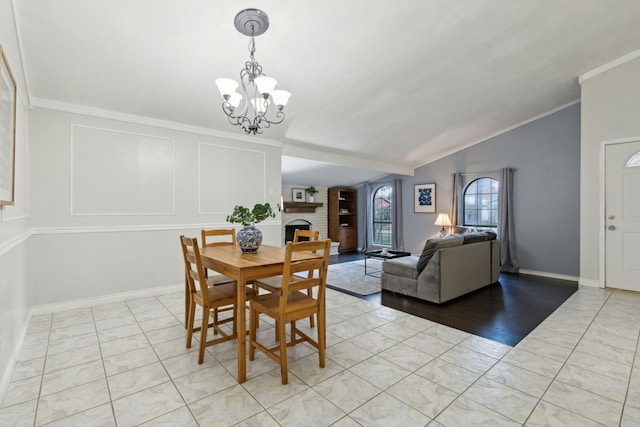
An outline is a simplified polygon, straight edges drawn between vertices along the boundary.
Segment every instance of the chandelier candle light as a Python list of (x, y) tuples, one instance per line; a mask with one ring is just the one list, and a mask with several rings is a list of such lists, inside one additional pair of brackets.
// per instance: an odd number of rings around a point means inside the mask
[(235, 80), (227, 78), (219, 78), (215, 82), (223, 99), (222, 109), (227, 116), (231, 124), (239, 126), (248, 134), (260, 134), (272, 124), (279, 124), (284, 120), (285, 115), (283, 110), (291, 94), (283, 90), (275, 90), (276, 80), (265, 75), (262, 70), (262, 66), (255, 60), (255, 44), (254, 37), (263, 34), (269, 27), (268, 15), (259, 9), (245, 9), (238, 13), (234, 20), (235, 27), (242, 34), (252, 38), (249, 44), (250, 60), (245, 63), (245, 67), (240, 72), (240, 82), (242, 86), (242, 93), (235, 92), (239, 85)]

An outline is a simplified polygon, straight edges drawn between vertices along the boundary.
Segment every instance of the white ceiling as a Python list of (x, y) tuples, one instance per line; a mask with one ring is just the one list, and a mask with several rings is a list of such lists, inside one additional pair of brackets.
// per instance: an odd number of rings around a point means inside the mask
[[(390, 173), (412, 173), (413, 168), (475, 143), (580, 98), (579, 75), (640, 48), (640, 0), (402, 0), (329, 0), (318, 2), (291, 0), (233, 1), (193, 0), (14, 0), (30, 100), (33, 105), (71, 104), (164, 120), (241, 135), (243, 131), (228, 124), (213, 80), (219, 77), (236, 77), (248, 58), (248, 38), (235, 31), (233, 17), (243, 8), (258, 7), (269, 15), (271, 26), (265, 34), (256, 38), (256, 57), (266, 73), (279, 81), (278, 88), (292, 92), (284, 123), (267, 129), (262, 137), (283, 142), (283, 185), (352, 185)], [(321, 161), (296, 161), (300, 156)]]

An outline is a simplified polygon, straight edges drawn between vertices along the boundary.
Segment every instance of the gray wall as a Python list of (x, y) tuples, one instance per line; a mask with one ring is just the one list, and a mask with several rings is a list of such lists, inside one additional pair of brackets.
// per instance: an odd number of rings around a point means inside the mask
[[(413, 204), (413, 184), (437, 183), (437, 212), (449, 213), (451, 208), (452, 176), (453, 172), (470, 173), (498, 170), (505, 167), (514, 168), (514, 210), (518, 251), (521, 269), (543, 273), (578, 277), (579, 271), (580, 157), (580, 105), (576, 104), (451, 155), (416, 169), (414, 177), (403, 177), (403, 199), (405, 250), (417, 253), (421, 251), (426, 240), (437, 235), (440, 227), (433, 225), (437, 214), (415, 214)], [(360, 213), (364, 208), (364, 196), (358, 198), (361, 203)], [(390, 175), (385, 180), (396, 178)]]

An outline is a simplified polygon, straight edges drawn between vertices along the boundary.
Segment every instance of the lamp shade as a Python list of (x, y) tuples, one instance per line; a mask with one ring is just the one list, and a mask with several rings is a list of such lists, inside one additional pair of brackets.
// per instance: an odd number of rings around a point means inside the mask
[(271, 93), (274, 103), (278, 106), (283, 106), (283, 107), (287, 104), (288, 100), (291, 95), (291, 93), (287, 91), (281, 90), (275, 90)]
[(224, 97), (226, 95), (230, 95), (235, 92), (236, 88), (240, 85), (234, 80), (229, 78), (219, 78), (215, 80), (216, 85), (217, 85), (221, 95)]
[(437, 217), (435, 223), (434, 221), (434, 225), (443, 226), (441, 227), (447, 226), (451, 226), (452, 224), (449, 218), (448, 214), (440, 213)]
[(242, 95), (236, 92), (232, 92), (234, 93), (231, 93), (228, 101), (231, 106), (235, 108), (237, 108), (241, 101), (243, 97)]
[(255, 83), (258, 90), (261, 94), (266, 94), (264, 93), (271, 94), (274, 90), (275, 86), (278, 82), (276, 80), (270, 77), (266, 76), (260, 76), (255, 79)]

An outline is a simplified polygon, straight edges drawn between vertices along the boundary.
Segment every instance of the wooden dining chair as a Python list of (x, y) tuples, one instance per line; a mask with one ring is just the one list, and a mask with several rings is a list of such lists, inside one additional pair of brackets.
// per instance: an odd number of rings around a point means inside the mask
[[(281, 275), (261, 279), (256, 281), (256, 285), (258, 289), (261, 288), (271, 292), (276, 292), (281, 289), (282, 277)], [(293, 240), (294, 243), (298, 243), (301, 237), (313, 241), (319, 240), (319, 231), (295, 229)], [(314, 328), (314, 317), (310, 315), (310, 326)], [(296, 275), (292, 277), (292, 280), (302, 279)], [(312, 289), (307, 290), (309, 296), (311, 295)], [(308, 273), (312, 275), (312, 272)]]
[[(180, 239), (187, 276), (189, 293), (188, 305), (186, 348), (191, 347), (193, 333), (200, 331), (200, 338), (198, 363), (203, 364), (205, 348), (237, 337), (236, 317), (237, 286), (236, 282), (214, 285), (206, 275), (202, 262), (197, 239), (181, 236)], [(215, 309), (228, 306), (233, 310), (233, 317), (222, 320), (215, 319), (210, 324), (210, 318)], [(202, 317), (201, 326), (194, 328), (196, 304), (202, 307)], [(221, 324), (233, 322), (233, 333), (230, 335), (220, 328)], [(216, 334), (222, 335), (219, 338), (207, 341), (207, 332), (209, 327), (212, 327)], [(255, 291), (249, 287), (246, 287), (247, 301), (254, 297)]]
[[(276, 292), (255, 296), (250, 302), (250, 334), (249, 359), (254, 361), (256, 348), (280, 364), (282, 384), (287, 384), (288, 380), (287, 355), (287, 347), (306, 341), (316, 348), (319, 354), (319, 367), (325, 368), (326, 328), (325, 297), (326, 280), (331, 240), (292, 243), (288, 242), (286, 246), (285, 259), (280, 290)], [(276, 320), (276, 336), (280, 344), (269, 348), (257, 342), (257, 329), (260, 314), (265, 314)], [(317, 341), (296, 328), (296, 321), (313, 315), (317, 315)], [(294, 255), (300, 252), (315, 253), (317, 257), (306, 260), (293, 261)], [(306, 278), (291, 280), (295, 273), (313, 272)], [(286, 324), (290, 324), (290, 330), (291, 340), (287, 343)], [(307, 294), (301, 290), (317, 289), (316, 297), (311, 293)], [(322, 255), (317, 253), (322, 250)]]
[[(231, 245), (236, 246), (236, 231), (233, 227), (229, 229), (201, 229), (201, 237), (202, 247), (218, 246)], [(213, 285), (217, 285), (229, 283), (236, 283), (235, 280), (227, 276), (221, 274), (217, 274), (213, 276), (209, 276), (209, 270), (205, 268), (205, 274), (207, 277), (211, 277)], [(214, 321), (218, 321), (218, 317), (220, 312), (226, 311), (231, 309), (231, 307), (223, 307), (214, 309)]]

